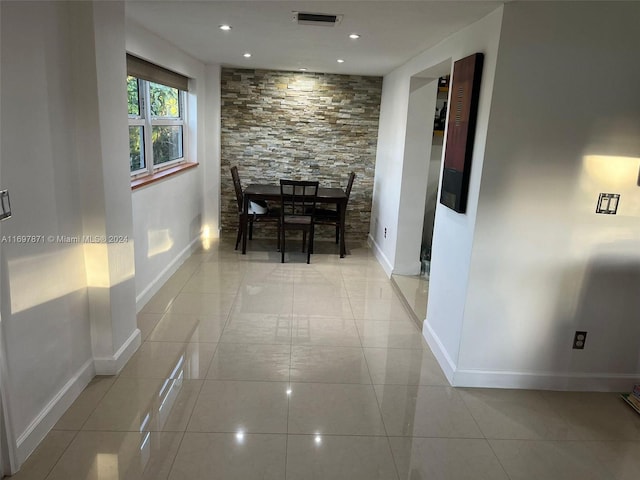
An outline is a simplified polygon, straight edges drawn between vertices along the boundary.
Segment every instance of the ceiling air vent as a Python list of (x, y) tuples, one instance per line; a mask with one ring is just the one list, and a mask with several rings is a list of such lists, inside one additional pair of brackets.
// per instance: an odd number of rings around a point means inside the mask
[(334, 26), (340, 23), (342, 19), (343, 15), (326, 14), (320, 13), (298, 12), (293, 12), (293, 18), (291, 19), (301, 25), (311, 25), (330, 26)]

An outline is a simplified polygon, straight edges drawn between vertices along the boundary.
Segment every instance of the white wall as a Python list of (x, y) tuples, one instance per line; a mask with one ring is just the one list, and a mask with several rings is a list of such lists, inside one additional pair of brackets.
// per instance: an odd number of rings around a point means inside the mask
[[(80, 238), (87, 235), (114, 235), (133, 238), (132, 208), (127, 153), (124, 17), (124, 2), (2, 2), (2, 132), (2, 184), (11, 189), (14, 216), (3, 225), (3, 235), (42, 235), (34, 242), (2, 243), (2, 334), (6, 349), (6, 403), (18, 464), (24, 461), (96, 373), (116, 374), (140, 344), (140, 332), (136, 329), (133, 243), (92, 243)], [(77, 237), (72, 243), (61, 239)]]
[[(82, 235), (82, 216), (75, 155), (75, 123), (70, 54), (73, 40), (68, 27), (69, 18), (67, 6), (56, 2), (19, 4), (3, 2), (1, 34), (2, 88), (1, 132), (2, 166), (1, 184), (10, 190), (14, 216), (2, 225), (2, 235), (45, 235), (45, 243), (2, 243), (2, 324), (7, 361), (7, 397), (11, 426), (17, 437), (22, 461), (64, 409), (93, 375), (88, 300), (83, 246), (79, 244), (64, 244), (46, 240), (47, 235)], [(61, 403), (53, 402), (59, 394)]]
[[(640, 190), (637, 184), (640, 165), (640, 64), (637, 60), (639, 4), (635, 2), (538, 3), (518, 2), (504, 6), (504, 17), (483, 172), (460, 350), (455, 384), (550, 388), (627, 390), (640, 379)], [(599, 192), (621, 193), (620, 211), (614, 216), (594, 214)], [(571, 349), (575, 330), (589, 331), (584, 351)]]
[[(212, 237), (218, 237), (219, 200), (215, 193), (219, 191), (219, 155), (218, 140), (220, 134), (219, 123), (214, 120), (219, 117), (219, 74), (216, 80), (215, 73), (220, 67), (204, 65), (167, 42), (134, 22), (127, 21), (126, 48), (128, 52), (164, 67), (190, 77), (188, 114), (189, 128), (189, 160), (199, 163), (198, 167), (132, 192), (134, 225), (137, 307), (139, 311), (151, 297), (188, 256), (195, 247), (202, 231), (206, 226)], [(217, 108), (215, 97), (218, 92)]]
[(397, 241), (393, 273), (404, 275), (415, 275), (420, 273), (420, 260), (421, 236), (414, 233), (422, 231), (424, 215), (422, 206), (425, 205), (426, 191), (429, 169), (429, 153), (431, 149), (434, 114), (436, 103), (437, 79), (427, 79), (414, 77), (410, 81), (410, 89), (404, 152), (401, 192), (397, 221), (392, 230), (397, 230)]
[(125, 160), (128, 156), (126, 88), (121, 79), (126, 77), (126, 64), (124, 56), (124, 2), (84, 2), (70, 4), (71, 20), (69, 27), (73, 34), (72, 58), (73, 83), (76, 105), (76, 150), (78, 161), (79, 200), (82, 207), (83, 234), (88, 235), (120, 238), (121, 240), (102, 243), (83, 242), (91, 323), (92, 350), (97, 374), (109, 375), (117, 374), (140, 344), (140, 334), (136, 324), (134, 285), (134, 254), (132, 208), (129, 169)]
[[(475, 220), (486, 134), (502, 16), (501, 8), (414, 58), (384, 77), (378, 142), (370, 240), (378, 259), (389, 274), (394, 266), (397, 247), (397, 221), (400, 202), (407, 113), (411, 77), (427, 69), (449, 61), (455, 61), (477, 52), (485, 54), (467, 211), (463, 216), (439, 204), (436, 210), (427, 319), (424, 323), (425, 335), (449, 378), (456, 367), (459, 343), (462, 327)], [(418, 239), (422, 236), (421, 223), (412, 234)], [(383, 233), (384, 226), (391, 226), (390, 233), (385, 240)]]

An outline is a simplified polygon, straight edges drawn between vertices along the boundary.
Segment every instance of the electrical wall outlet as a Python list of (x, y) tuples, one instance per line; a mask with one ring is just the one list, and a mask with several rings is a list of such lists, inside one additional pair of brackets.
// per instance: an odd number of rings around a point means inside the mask
[(587, 332), (585, 331), (576, 331), (574, 337), (573, 345), (573, 349), (584, 349), (586, 340)]
[(384, 237), (386, 240), (387, 236), (387, 229), (385, 226), (384, 231)]

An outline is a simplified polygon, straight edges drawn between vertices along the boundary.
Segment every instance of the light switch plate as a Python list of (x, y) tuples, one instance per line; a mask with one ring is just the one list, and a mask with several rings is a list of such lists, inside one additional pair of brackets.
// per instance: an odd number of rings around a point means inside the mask
[(600, 214), (604, 214), (615, 215), (619, 204), (620, 194), (604, 193), (600, 193), (596, 209), (596, 213)]

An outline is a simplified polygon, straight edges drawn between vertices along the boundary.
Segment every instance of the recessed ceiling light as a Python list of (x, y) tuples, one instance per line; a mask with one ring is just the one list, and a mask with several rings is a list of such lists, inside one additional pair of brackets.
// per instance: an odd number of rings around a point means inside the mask
[(349, 35), (349, 38), (352, 39), (356, 39), (360, 38), (360, 35), (356, 33), (353, 33)]
[(251, 53), (247, 53), (249, 52), (245, 53), (242, 55), (246, 58), (250, 58), (252, 56)]
[(220, 27), (219, 28), (224, 31), (228, 31), (232, 29), (231, 25), (223, 24), (218, 26)]
[(301, 68), (298, 70), (303, 71), (307, 71), (307, 68)]
[(337, 62), (339, 63), (343, 63), (346, 61), (342, 59), (338, 59)]

